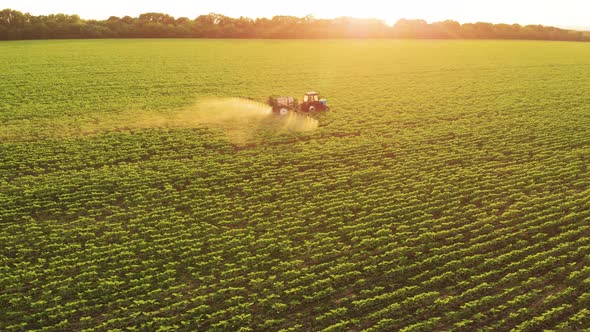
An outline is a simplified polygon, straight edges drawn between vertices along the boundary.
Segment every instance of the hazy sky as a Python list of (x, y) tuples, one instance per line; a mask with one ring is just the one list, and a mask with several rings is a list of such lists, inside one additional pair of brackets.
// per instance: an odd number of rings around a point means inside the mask
[(430, 22), (451, 19), (464, 23), (481, 21), (497, 23), (539, 24), (572, 27), (590, 26), (590, 0), (402, 0), (327, 1), (323, 0), (149, 0), (0, 0), (0, 8), (9, 8), (37, 15), (56, 13), (77, 14), (86, 19), (105, 19), (112, 15), (119, 16), (137, 16), (141, 13), (150, 12), (162, 12), (177, 17), (185, 16), (191, 18), (212, 12), (220, 13), (232, 17), (246, 16), (251, 18), (279, 15), (304, 16), (310, 14), (319, 18), (331, 18), (340, 16), (371, 17), (382, 19), (391, 24), (400, 18), (421, 18)]

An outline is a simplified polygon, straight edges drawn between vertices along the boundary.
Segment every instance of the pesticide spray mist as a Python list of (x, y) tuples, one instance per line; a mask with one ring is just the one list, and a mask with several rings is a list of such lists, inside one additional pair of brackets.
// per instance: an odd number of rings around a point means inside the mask
[[(292, 131), (301, 132), (315, 130), (318, 126), (318, 121), (308, 116), (294, 112), (281, 116), (273, 114), (271, 107), (265, 104), (248, 99), (238, 98), (211, 98), (198, 101), (189, 107), (174, 113), (164, 119), (164, 127), (192, 127), (205, 126), (223, 131), (232, 142), (237, 144), (249, 142), (256, 133), (262, 131), (271, 132)], [(148, 123), (152, 120), (148, 117), (141, 120)]]
[(292, 112), (284, 116), (280, 116), (273, 113), (271, 107), (265, 104), (247, 99), (239, 98), (206, 98), (197, 101), (191, 105), (180, 109), (161, 111), (123, 111), (103, 116), (91, 115), (73, 118), (69, 117), (54, 119), (46, 123), (40, 121), (25, 127), (17, 123), (3, 127), (0, 131), (0, 140), (11, 140), (68, 137), (94, 135), (106, 132), (164, 128), (191, 128), (206, 127), (222, 133), (234, 144), (241, 144), (248, 143), (259, 133), (274, 134), (290, 131), (299, 132), (311, 131), (317, 129), (318, 125), (317, 120), (303, 114)]
[(271, 107), (265, 104), (251, 100), (242, 98), (209, 98), (197, 102), (191, 106), (181, 111), (175, 115), (174, 120), (176, 125), (180, 125), (187, 124), (191, 126), (204, 124), (209, 125), (225, 125), (233, 123), (246, 125), (250, 124), (265, 125), (279, 129), (295, 131), (309, 131), (318, 128), (318, 121), (306, 115), (300, 113), (292, 112), (284, 116), (279, 116), (273, 113)]

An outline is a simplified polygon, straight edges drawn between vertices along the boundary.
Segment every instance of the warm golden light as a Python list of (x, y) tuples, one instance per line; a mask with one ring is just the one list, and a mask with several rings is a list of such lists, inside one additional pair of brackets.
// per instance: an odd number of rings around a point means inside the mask
[(137, 16), (142, 13), (151, 12), (160, 12), (179, 17), (195, 18), (196, 16), (213, 12), (232, 17), (244, 16), (253, 18), (280, 15), (302, 16), (311, 15), (317, 18), (333, 18), (343, 16), (349, 16), (363, 18), (378, 18), (391, 24), (401, 18), (420, 18), (430, 22), (451, 19), (461, 22), (476, 22), (538, 24), (574, 27), (588, 25), (587, 14), (590, 10), (590, 2), (583, 0), (564, 0), (560, 1), (548, 0), (487, 0), (483, 1), (463, 0), (427, 0), (381, 1), (373, 0), (342, 2), (306, 0), (286, 0), (282, 1), (260, 0), (243, 1), (239, 0), (210, 0), (206, 1), (178, 0), (173, 1), (151, 0), (134, 1), (128, 0), (108, 0), (98, 1), (58, 0), (49, 1), (31, 0), (4, 0), (0, 6), (38, 15), (55, 13), (78, 14), (83, 18), (105, 19), (112, 15), (117, 16)]

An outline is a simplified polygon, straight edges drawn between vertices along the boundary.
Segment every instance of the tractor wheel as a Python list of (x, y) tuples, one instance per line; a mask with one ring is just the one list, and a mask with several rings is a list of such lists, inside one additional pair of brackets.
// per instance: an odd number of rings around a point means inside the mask
[(308, 112), (314, 112), (316, 111), (316, 107), (314, 105), (310, 105), (308, 108)]
[(288, 109), (284, 107), (279, 109), (279, 113), (281, 116), (286, 115), (287, 115), (289, 111), (288, 110)]

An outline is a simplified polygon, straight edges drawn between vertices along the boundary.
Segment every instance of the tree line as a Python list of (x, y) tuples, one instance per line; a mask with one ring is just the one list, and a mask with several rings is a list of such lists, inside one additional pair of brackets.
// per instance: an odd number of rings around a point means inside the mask
[(233, 18), (214, 13), (199, 16), (194, 19), (183, 17), (177, 18), (161, 13), (145, 13), (135, 17), (120, 17), (112, 16), (105, 20), (85, 20), (76, 15), (56, 14), (36, 16), (9, 9), (0, 11), (0, 40), (44, 39), (93, 38), (282, 38), (288, 39), (301, 38), (388, 38), (411, 39), (520, 39), (543, 40), (590, 41), (590, 33), (539, 25), (495, 24), (481, 22), (461, 24), (451, 20), (429, 23), (423, 20), (413, 20), (401, 19), (391, 26), (379, 19), (362, 19), (347, 17), (341, 17), (333, 19), (318, 19), (313, 17), (275, 16), (271, 18), (260, 18), (254, 19), (245, 17)]

